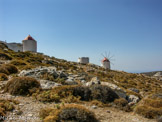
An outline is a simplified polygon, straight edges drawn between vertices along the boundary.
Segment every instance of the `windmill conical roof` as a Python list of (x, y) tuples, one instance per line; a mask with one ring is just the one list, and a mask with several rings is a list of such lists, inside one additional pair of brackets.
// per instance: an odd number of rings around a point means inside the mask
[(36, 40), (34, 38), (29, 35), (23, 40)]
[(104, 59), (103, 58), (102, 62), (110, 62), (105, 56)]

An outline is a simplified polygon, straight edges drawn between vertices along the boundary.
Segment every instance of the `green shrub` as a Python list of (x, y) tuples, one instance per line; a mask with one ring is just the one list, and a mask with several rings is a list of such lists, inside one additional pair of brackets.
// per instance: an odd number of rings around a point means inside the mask
[(12, 60), (12, 58), (6, 54), (4, 53), (0, 53), (0, 59), (3, 60)]
[(9, 79), (8, 78), (6, 74), (2, 73), (0, 73), (0, 81), (4, 81)]
[(40, 88), (40, 84), (36, 79), (28, 77), (16, 77), (12, 79), (6, 84), (6, 85), (4, 89), (5, 92), (8, 92), (13, 95), (26, 95), (31, 93), (32, 90), (33, 92), (33, 89), (38, 88)]
[(61, 108), (55, 109), (49, 109), (41, 110), (40, 115), (41, 118), (43, 118), (44, 122), (60, 122), (64, 121), (69, 122), (98, 122), (98, 121), (95, 116), (93, 112), (90, 111), (84, 107), (79, 105), (71, 104), (70, 105), (62, 106)]

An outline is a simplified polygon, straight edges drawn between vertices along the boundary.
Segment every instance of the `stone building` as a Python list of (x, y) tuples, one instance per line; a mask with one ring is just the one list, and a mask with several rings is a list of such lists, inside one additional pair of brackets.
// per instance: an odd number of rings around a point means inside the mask
[(84, 64), (88, 64), (89, 62), (89, 57), (80, 57), (82, 58), (78, 58), (78, 63)]
[(22, 39), (22, 43), (18, 43), (12, 42), (14, 43), (8, 43), (4, 41), (0, 41), (0, 42), (5, 44), (9, 47), (8, 48), (16, 52), (25, 52), (26, 51), (37, 52), (37, 43), (35, 39), (33, 39), (33, 36), (32, 38), (29, 34), (23, 41)]

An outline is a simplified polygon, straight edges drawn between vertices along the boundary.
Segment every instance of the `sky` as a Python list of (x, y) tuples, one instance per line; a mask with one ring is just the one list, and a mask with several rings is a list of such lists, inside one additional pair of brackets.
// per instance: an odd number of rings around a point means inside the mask
[(20, 42), (30, 34), (37, 42), (39, 52), (58, 58), (76, 62), (79, 57), (90, 57), (90, 62), (95, 64), (100, 65), (103, 58), (102, 52), (105, 56), (105, 52), (110, 53), (110, 57), (113, 55), (111, 69), (131, 72), (139, 72), (158, 71), (162, 70), (162, 0), (0, 0), (0, 40), (5, 40), (8, 42)]

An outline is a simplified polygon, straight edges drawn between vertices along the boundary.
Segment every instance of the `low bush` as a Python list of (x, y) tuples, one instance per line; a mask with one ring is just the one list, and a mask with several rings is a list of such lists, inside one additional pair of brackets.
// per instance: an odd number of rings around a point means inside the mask
[(12, 60), (12, 58), (6, 54), (4, 53), (0, 53), (0, 59), (3, 60)]
[(147, 118), (156, 118), (160, 116), (162, 116), (162, 97), (161, 99), (162, 94), (160, 93), (156, 94), (153, 94), (145, 98), (139, 103), (135, 109), (135, 111), (136, 113), (141, 115)]
[[(90, 87), (78, 86), (75, 85), (71, 86), (67, 85), (69, 86), (62, 86), (56, 87), (51, 90), (46, 91), (42, 91), (38, 93), (32, 95), (38, 100), (44, 102), (54, 102), (52, 101), (59, 102), (62, 98), (65, 102), (66, 101), (70, 102), (69, 100), (72, 100), (71, 102), (73, 102), (73, 101), (72, 98), (76, 98), (75, 99), (74, 101), (78, 101), (80, 100), (85, 101), (96, 100), (100, 101), (104, 103), (108, 103), (113, 102), (116, 98), (117, 100), (118, 96), (113, 90), (106, 86), (99, 85), (95, 85)], [(67, 100), (65, 100), (66, 98)]]
[(57, 109), (45, 109), (40, 111), (40, 116), (44, 121), (45, 122), (60, 122), (64, 121), (69, 122), (98, 122), (98, 121), (95, 116), (93, 112), (90, 111), (84, 107), (79, 105), (71, 104), (69, 105), (63, 106)]
[(16, 66), (23, 66), (27, 65), (24, 61), (20, 60), (14, 60), (9, 63)]
[(73, 95), (75, 96), (79, 96), (80, 98), (80, 100), (87, 101), (91, 100), (92, 99), (91, 94), (91, 89), (90, 91), (89, 87), (78, 86), (74, 88), (73, 91)]
[(11, 74), (19, 72), (18, 71), (18, 70), (14, 65), (8, 64), (4, 64), (0, 66), (0, 73), (4, 73), (8, 75)]
[(28, 77), (16, 77), (12, 79), (6, 84), (6, 85), (4, 89), (5, 92), (8, 92), (13, 95), (24, 95), (31, 94), (32, 91), (33, 93), (33, 89), (40, 88), (40, 84), (36, 79)]
[(120, 99), (116, 99), (115, 98), (114, 103), (118, 109), (119, 108), (121, 110), (126, 111), (124, 112), (129, 112), (133, 111), (133, 109), (131, 105), (128, 105), (128, 101), (127, 100), (123, 98), (118, 98)]
[(156, 118), (162, 115), (162, 108), (154, 108), (149, 106), (143, 105), (139, 105), (141, 106), (137, 106), (135, 109), (135, 112), (138, 114), (150, 119)]
[(3, 121), (5, 119), (7, 111), (12, 111), (15, 107), (14, 108), (15, 101), (9, 100), (0, 99), (0, 121)]
[(127, 105), (128, 103), (128, 101), (126, 99), (122, 98), (118, 99), (115, 99), (114, 104), (118, 106), (119, 107), (123, 107)]
[(42, 91), (38, 93), (33, 94), (33, 98), (34, 97), (38, 100), (44, 102), (54, 102), (52, 101), (56, 102), (60, 102), (60, 100), (69, 96), (72, 95), (74, 87), (77, 87), (75, 86), (59, 86), (61, 87), (56, 87), (51, 90), (43, 91)]
[(110, 88), (106, 86), (100, 85), (92, 85), (90, 88), (91, 92), (91, 96), (93, 100), (95, 99), (100, 101), (104, 103), (107, 103), (112, 102), (116, 99), (120, 97)]
[(0, 73), (0, 81), (4, 81), (9, 79), (8, 78), (6, 74), (2, 73)]

